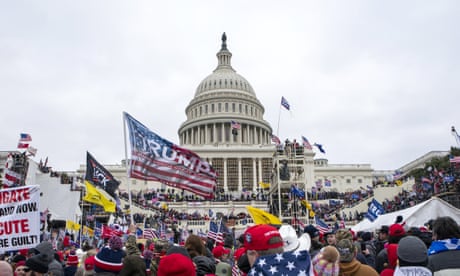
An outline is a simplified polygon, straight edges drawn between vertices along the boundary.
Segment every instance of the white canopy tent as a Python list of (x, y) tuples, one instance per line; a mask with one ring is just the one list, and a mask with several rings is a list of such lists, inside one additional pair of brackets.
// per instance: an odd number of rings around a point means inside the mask
[(374, 231), (385, 225), (389, 226), (394, 223), (398, 215), (403, 216), (403, 222), (410, 227), (414, 226), (417, 227), (422, 226), (431, 219), (435, 219), (442, 216), (450, 216), (456, 221), (460, 221), (460, 210), (440, 198), (432, 197), (431, 199), (409, 208), (394, 212), (381, 215), (373, 222), (367, 219), (365, 219), (351, 228), (354, 232), (363, 231)]

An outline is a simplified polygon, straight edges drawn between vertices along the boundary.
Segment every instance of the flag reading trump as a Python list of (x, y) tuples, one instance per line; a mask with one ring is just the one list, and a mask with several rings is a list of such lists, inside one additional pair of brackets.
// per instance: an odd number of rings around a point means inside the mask
[(154, 133), (131, 116), (125, 112), (124, 117), (128, 125), (131, 149), (130, 176), (134, 178), (145, 180), (158, 181), (170, 186), (186, 190), (206, 198), (213, 198), (217, 179), (217, 174), (210, 164), (191, 151), (180, 147)]

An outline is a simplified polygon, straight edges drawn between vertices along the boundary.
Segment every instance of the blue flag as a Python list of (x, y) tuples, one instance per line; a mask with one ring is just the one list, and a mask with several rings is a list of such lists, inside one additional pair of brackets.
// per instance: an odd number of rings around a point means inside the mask
[(300, 198), (305, 198), (305, 192), (297, 187), (293, 185), (291, 188), (291, 193), (292, 193), (296, 196)]
[(288, 110), (290, 110), (290, 105), (287, 100), (283, 97), (281, 99), (281, 105)]
[(322, 144), (320, 144), (314, 143), (314, 147), (315, 145), (321, 153), (325, 154), (325, 151)]
[(261, 256), (257, 259), (254, 265), (248, 275), (309, 275), (310, 267), (311, 263), (310, 256), (307, 250), (297, 251), (280, 253), (271, 255)]
[(383, 206), (376, 200), (374, 199), (373, 198), (369, 206), (368, 211), (365, 216), (367, 218), (372, 222), (380, 215), (385, 213), (384, 210)]

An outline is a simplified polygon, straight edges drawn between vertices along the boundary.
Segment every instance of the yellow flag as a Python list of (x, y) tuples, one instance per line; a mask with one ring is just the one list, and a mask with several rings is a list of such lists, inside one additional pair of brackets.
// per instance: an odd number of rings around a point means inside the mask
[(400, 180), (396, 180), (395, 183), (397, 186), (400, 186), (404, 183)]
[(262, 182), (259, 182), (260, 187), (263, 189), (270, 188), (270, 183), (266, 183), (261, 181)]
[(261, 209), (250, 206), (246, 206), (246, 208), (257, 226), (259, 224), (264, 224), (281, 225), (282, 223), (279, 219), (279, 218)]
[(90, 237), (94, 236), (94, 230), (86, 226), (83, 226), (83, 235), (92, 236)]
[(70, 220), (66, 220), (66, 229), (71, 230), (79, 231), (77, 230), (79, 230), (81, 226), (77, 223), (74, 222)]
[(102, 206), (104, 209), (104, 211), (114, 213), (115, 211), (116, 203), (111, 200), (110, 200), (108, 196), (104, 195), (103, 192), (98, 189), (87, 181), (85, 181), (86, 189), (86, 194), (83, 200), (95, 204)]
[(299, 202), (309, 210), (312, 210), (312, 207), (310, 203), (308, 203), (308, 201), (304, 199)]

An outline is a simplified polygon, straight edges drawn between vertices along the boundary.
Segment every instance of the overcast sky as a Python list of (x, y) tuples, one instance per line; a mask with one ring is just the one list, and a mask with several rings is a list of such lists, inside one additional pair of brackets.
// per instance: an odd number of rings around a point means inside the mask
[[(252, 84), (258, 98), (265, 108), (264, 117), (281, 139), (307, 137), (310, 141), (323, 144), (327, 154), (317, 153), (316, 158), (327, 158), (331, 164), (370, 164), (375, 169), (394, 170), (431, 151), (448, 149), (456, 144), (449, 127), (456, 126), (460, 130), (460, 1), (455, 1), (215, 1), (113, 1), (1, 1), (0, 6), (0, 90), (2, 115), (0, 119), (0, 151), (15, 150), (21, 131), (32, 135), (32, 146), (39, 149), (35, 161), (49, 157), (48, 164), (55, 170), (77, 170), (80, 164), (85, 164), (87, 150), (102, 164), (119, 164), (124, 157), (124, 145), (122, 112), (126, 111), (149, 128), (170, 141), (178, 143), (178, 128), (186, 119), (184, 110), (191, 100), (199, 83), (216, 68), (222, 33), (226, 31), (228, 48), (233, 53), (232, 64), (235, 70)], [(280, 111), (281, 95), (289, 101), (292, 112)]]

